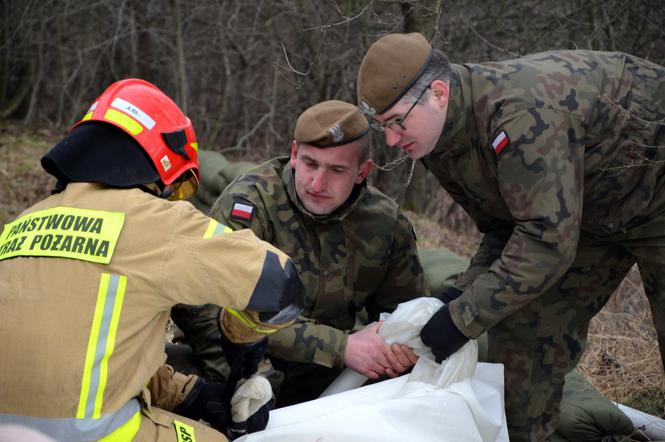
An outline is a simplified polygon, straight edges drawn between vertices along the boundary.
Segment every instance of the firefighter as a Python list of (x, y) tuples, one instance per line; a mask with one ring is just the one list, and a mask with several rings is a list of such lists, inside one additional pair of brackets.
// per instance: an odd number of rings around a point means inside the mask
[[(152, 84), (135, 78), (116, 82), (103, 92), (69, 134), (41, 159), (43, 168), (58, 180), (53, 195), (35, 204), (6, 226), (0, 236), (0, 380), (0, 423), (28, 426), (61, 441), (225, 441), (225, 435), (194, 420), (202, 418), (222, 431), (231, 424), (229, 402), (234, 392), (228, 385), (206, 383), (203, 379), (175, 373), (164, 364), (165, 328), (172, 305), (212, 303), (223, 306), (219, 319), (222, 346), (239, 377), (251, 378), (265, 349), (266, 336), (291, 323), (303, 307), (303, 290), (292, 262), (278, 249), (256, 238), (250, 231), (234, 232), (180, 200), (195, 192), (198, 179), (198, 145), (192, 124), (172, 100)], [(156, 407), (158, 403), (183, 415)]]

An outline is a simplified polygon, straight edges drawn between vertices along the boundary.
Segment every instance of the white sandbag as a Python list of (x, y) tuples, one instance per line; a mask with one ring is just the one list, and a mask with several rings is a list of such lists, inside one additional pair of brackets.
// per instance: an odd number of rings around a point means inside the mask
[(640, 433), (649, 438), (649, 440), (665, 440), (665, 420), (662, 419), (656, 416), (650, 415), (639, 410), (614, 402), (614, 403), (633, 423)]
[(474, 377), (453, 385), (446, 389), (438, 389), (433, 386), (417, 382), (407, 382), (408, 375), (359, 388), (335, 395), (271, 411), (267, 430), (242, 437), (239, 441), (275, 442), (280, 441), (324, 441), (328, 442), (367, 441), (456, 441), (509, 441), (503, 411), (503, 365), (480, 363), (477, 367)]
[(270, 413), (270, 419), (266, 430), (245, 436), (237, 440), (266, 442), (277, 441), (403, 441), (407, 440), (430, 441), (508, 441), (503, 394), (503, 366), (499, 364), (477, 364), (477, 345), (473, 340), (441, 364), (437, 364), (428, 348), (422, 344), (418, 336), (421, 328), (442, 305), (440, 301), (429, 298), (420, 298), (400, 305), (391, 317), (387, 318), (381, 329), (382, 334), (388, 342), (403, 343), (411, 346), (420, 357), (411, 374), (300, 404), (275, 410)]
[(421, 329), (438, 310), (444, 305), (442, 301), (438, 299), (429, 297), (421, 297), (398, 305), (398, 306), (392, 314), (386, 313), (381, 313), (381, 318), (384, 322), (379, 332), (380, 334), (388, 344), (396, 343), (408, 345), (419, 356), (427, 355), (432, 356), (430, 349), (421, 340), (419, 336)]
[[(433, 314), (444, 305), (440, 299), (423, 297), (400, 304), (392, 314), (382, 312), (381, 319), (385, 321), (378, 332), (388, 344), (398, 343), (408, 345), (418, 356), (427, 355), (433, 358), (430, 350), (422, 342), (419, 337), (419, 332)], [(339, 393), (362, 386), (369, 378), (351, 369), (346, 368), (343, 373), (330, 384), (319, 397), (323, 397)]]

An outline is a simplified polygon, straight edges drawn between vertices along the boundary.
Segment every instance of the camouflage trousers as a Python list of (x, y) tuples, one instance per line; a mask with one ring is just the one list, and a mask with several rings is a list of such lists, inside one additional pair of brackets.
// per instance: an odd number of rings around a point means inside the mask
[(541, 297), (488, 330), (488, 362), (504, 363), (505, 369), (505, 386), (506, 412), (511, 441), (541, 441), (549, 439), (559, 423), (560, 407), (565, 375), (575, 367), (585, 347), (590, 320), (605, 304), (633, 265), (638, 265), (650, 304), (659, 340), (661, 357), (665, 356), (665, 215), (655, 218), (645, 226), (608, 238), (601, 238), (582, 233), (575, 261), (562, 278)]

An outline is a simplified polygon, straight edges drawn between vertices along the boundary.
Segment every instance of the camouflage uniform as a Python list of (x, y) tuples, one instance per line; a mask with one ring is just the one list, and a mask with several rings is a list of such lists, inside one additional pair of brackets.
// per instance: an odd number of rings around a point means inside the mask
[[(292, 169), (288, 163), (288, 157), (279, 157), (257, 167), (233, 182), (213, 205), (210, 216), (234, 229), (250, 228), (258, 237), (274, 245), (293, 259), (307, 294), (303, 316), (293, 325), (270, 336), (268, 352), (274, 365), (287, 375), (279, 395), (290, 395), (289, 384), (307, 394), (293, 398), (292, 402), (315, 398), (342, 369), (346, 339), (356, 322), (356, 314), (365, 309), (371, 322), (376, 320), (380, 312), (393, 310), (399, 303), (424, 294), (423, 272), (417, 253), (413, 227), (395, 202), (371, 186), (359, 185), (345, 204), (330, 215), (319, 216), (308, 213), (296, 196)], [(186, 323), (185, 327), (203, 329), (207, 323), (211, 332), (214, 319), (214, 308), (207, 306), (208, 313), (193, 317), (194, 308), (188, 307), (191, 316), (185, 320), (180, 310), (178, 323)], [(253, 207), (250, 219), (233, 216), (232, 211), (237, 202)], [(219, 364), (210, 360), (215, 352), (211, 347), (192, 342), (194, 349), (206, 348), (206, 364)], [(312, 381), (309, 392), (303, 384)], [(310, 379), (305, 381), (299, 374)]]
[(497, 63), (453, 65), (448, 111), (442, 135), (434, 151), (422, 161), (457, 202), (473, 217), (484, 238), (468, 269), (455, 284), (465, 292), (449, 306), (454, 323), (467, 337), (476, 337), (489, 328), (490, 360), (506, 364), (506, 406), (512, 440), (548, 438), (557, 424), (564, 375), (576, 365), (584, 349), (589, 321), (599, 311), (634, 263), (638, 263), (652, 309), (662, 356), (665, 352), (665, 180), (665, 68), (626, 54), (585, 51), (551, 51)]

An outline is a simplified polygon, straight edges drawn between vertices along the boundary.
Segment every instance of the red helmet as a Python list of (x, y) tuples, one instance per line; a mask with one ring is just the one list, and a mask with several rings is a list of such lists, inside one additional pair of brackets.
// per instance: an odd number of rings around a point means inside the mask
[(118, 81), (109, 86), (92, 104), (85, 115), (72, 129), (89, 122), (102, 122), (111, 124), (121, 129), (132, 137), (141, 146), (151, 159), (164, 185), (171, 186), (174, 192), (171, 199), (180, 199), (188, 197), (197, 190), (199, 174), (198, 145), (194, 129), (190, 121), (173, 101), (154, 85), (141, 79), (128, 79)]

